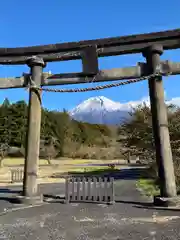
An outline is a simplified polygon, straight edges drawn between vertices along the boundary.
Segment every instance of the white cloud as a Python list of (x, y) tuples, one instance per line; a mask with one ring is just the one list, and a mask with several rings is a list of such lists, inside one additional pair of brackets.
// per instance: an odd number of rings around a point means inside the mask
[[(142, 105), (140, 104), (144, 103), (148, 106), (150, 106), (150, 99), (148, 95), (147, 97), (143, 97), (142, 99), (136, 101), (132, 101), (126, 102), (121, 104), (121, 109), (124, 110), (128, 110), (138, 106), (138, 105)], [(180, 106), (180, 97), (174, 97), (174, 98), (166, 100), (166, 104), (173, 104), (179, 106)]]
[(180, 97), (177, 97), (173, 98), (169, 100), (166, 101), (167, 104), (174, 104), (180, 106)]

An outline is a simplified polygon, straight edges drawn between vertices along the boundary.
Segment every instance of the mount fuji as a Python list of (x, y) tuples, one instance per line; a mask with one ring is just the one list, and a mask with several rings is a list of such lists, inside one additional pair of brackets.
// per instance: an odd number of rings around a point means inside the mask
[(70, 116), (74, 119), (78, 121), (91, 123), (100, 124), (114, 125), (122, 123), (125, 119), (129, 119), (130, 117), (129, 112), (135, 107), (145, 102), (148, 106), (149, 104), (149, 99), (145, 98), (140, 101), (130, 102), (125, 103), (115, 102), (103, 96), (98, 96), (100, 97), (93, 97), (86, 100), (77, 106), (69, 112)]
[[(103, 96), (99, 96), (97, 97), (93, 97), (86, 100), (71, 110), (69, 113), (72, 118), (78, 121), (91, 123), (100, 124), (115, 125), (120, 124), (126, 119), (130, 119), (130, 117), (129, 112), (133, 110), (133, 108), (134, 108), (140, 105), (145, 104), (150, 107), (150, 102), (148, 97), (142, 98), (141, 100), (137, 101), (132, 101), (124, 103), (116, 102), (113, 101)], [(166, 100), (166, 104), (173, 104), (179, 106), (180, 106), (180, 97), (176, 97), (169, 100)], [(166, 92), (165, 95), (166, 97)]]

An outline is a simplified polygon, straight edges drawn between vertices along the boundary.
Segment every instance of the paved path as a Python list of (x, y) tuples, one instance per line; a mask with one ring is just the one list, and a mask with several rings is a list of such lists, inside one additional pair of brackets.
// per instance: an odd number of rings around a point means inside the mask
[[(118, 202), (111, 206), (91, 204), (73, 204), (67, 205), (57, 202), (45, 204), (41, 206), (18, 210), (13, 212), (10, 212), (0, 217), (0, 239), (17, 240), (27, 239), (32, 240), (40, 239), (44, 240), (48, 239), (55, 240), (61, 239), (70, 240), (92, 240), (107, 240), (118, 240), (125, 239), (123, 240), (158, 239), (173, 239), (171, 240), (180, 239), (180, 231), (179, 227), (180, 223), (180, 211), (166, 211), (151, 209), (142, 206), (141, 203), (145, 201), (136, 189), (135, 184), (135, 178), (138, 177), (138, 171), (134, 170), (125, 170), (120, 177), (122, 179), (117, 181), (115, 185), (116, 198)], [(63, 192), (63, 184), (54, 184), (52, 185), (41, 185), (39, 190), (45, 193), (53, 193), (53, 191), (58, 194)], [(155, 238), (152, 237), (155, 233)]]

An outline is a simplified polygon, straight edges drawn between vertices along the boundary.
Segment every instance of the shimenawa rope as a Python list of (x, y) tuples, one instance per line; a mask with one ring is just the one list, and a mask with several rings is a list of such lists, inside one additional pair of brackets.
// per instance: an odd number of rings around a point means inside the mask
[[(30, 75), (30, 85), (27, 86), (27, 89), (34, 89), (47, 92), (65, 93), (80, 92), (85, 92), (90, 91), (101, 90), (114, 87), (122, 86), (127, 85), (133, 83), (135, 83), (150, 79), (150, 78), (158, 76), (162, 76), (163, 75), (159, 72), (157, 73), (151, 74), (147, 76), (142, 77), (134, 79), (126, 80), (128, 81), (122, 81), (121, 79), (121, 82), (107, 84), (99, 86), (83, 88), (79, 88), (63, 89), (62, 89), (44, 88), (36, 86), (31, 77)], [(165, 75), (170, 75), (170, 73), (169, 73)], [(94, 79), (95, 81), (95, 76)]]

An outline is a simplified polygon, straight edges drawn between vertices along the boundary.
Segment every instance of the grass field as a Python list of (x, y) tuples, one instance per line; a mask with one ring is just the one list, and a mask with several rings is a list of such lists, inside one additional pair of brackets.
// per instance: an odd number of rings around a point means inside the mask
[[(73, 159), (65, 158), (61, 158), (56, 160), (51, 160), (52, 165), (53, 164), (57, 164), (61, 165), (66, 164), (73, 164), (71, 165), (79, 164), (83, 164), (94, 163), (98, 164), (108, 162), (112, 162), (112, 161), (113, 160), (100, 160), (84, 159)], [(23, 165), (24, 163), (24, 159), (22, 158), (5, 158), (3, 161), (3, 166), (14, 166)], [(39, 161), (39, 165), (49, 165), (47, 160), (43, 159), (40, 159)], [(116, 162), (117, 161), (113, 161), (114, 162)]]
[[(111, 161), (104, 160), (106, 161), (99, 160), (83, 159), (69, 159), (61, 158), (63, 159), (51, 160), (51, 164), (48, 164), (48, 161), (43, 159), (39, 160), (39, 164), (38, 177), (40, 179), (49, 179), (48, 181), (54, 176), (59, 175), (70, 172), (72, 173), (79, 172), (77, 173), (90, 172), (108, 170), (108, 166), (77, 166), (77, 164), (85, 164), (92, 163), (101, 164), (107, 162), (109, 163), (113, 161), (109, 160)], [(4, 182), (9, 183), (11, 179), (11, 169), (17, 168), (23, 169), (24, 162), (24, 158), (5, 158), (3, 162), (3, 167), (0, 168), (0, 183)]]
[[(3, 161), (3, 166), (11, 166), (16, 165), (14, 166), (19, 165), (25, 164), (24, 163), (24, 159), (22, 158), (5, 158)], [(39, 164), (42, 165), (48, 165), (48, 164), (47, 160), (42, 159), (42, 160), (39, 161)]]
[(155, 184), (155, 180), (151, 179), (139, 179), (137, 182), (137, 188), (141, 189), (144, 195), (149, 196), (155, 196), (160, 194), (160, 190), (158, 186)]

